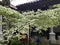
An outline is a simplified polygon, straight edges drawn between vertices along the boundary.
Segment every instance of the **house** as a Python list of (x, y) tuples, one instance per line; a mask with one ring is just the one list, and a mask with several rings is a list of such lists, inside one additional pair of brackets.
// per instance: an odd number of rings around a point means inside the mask
[(40, 9), (45, 10), (49, 8), (49, 6), (60, 3), (60, 0), (55, 1), (57, 0), (23, 0), (25, 1), (21, 0), (14, 0), (9, 2), (12, 2), (10, 3), (10, 7), (14, 8), (14, 9), (22, 11), (30, 10), (34, 10), (37, 11), (35, 10)]
[[(20, 7), (17, 7), (25, 4), (33, 3), (38, 1), (40, 0), (23, 0), (25, 1), (21, 0), (10, 0), (10, 7), (11, 7), (15, 9), (19, 10)], [(22, 7), (21, 6), (21, 8), (22, 8)]]

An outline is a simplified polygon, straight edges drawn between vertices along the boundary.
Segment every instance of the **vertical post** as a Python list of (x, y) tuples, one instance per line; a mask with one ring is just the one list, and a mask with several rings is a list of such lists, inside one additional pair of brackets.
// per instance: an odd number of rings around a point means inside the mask
[[(3, 35), (2, 28), (2, 24), (0, 26), (0, 41), (4, 40), (3, 39)], [(2, 16), (0, 16), (0, 21), (2, 22)], [(0, 43), (0, 45), (1, 45), (1, 44)]]
[[(2, 40), (2, 25), (0, 25), (0, 37), (1, 39), (0, 40)], [(2, 16), (0, 16), (0, 20), (2, 23)]]
[(28, 39), (27, 42), (28, 40), (27, 45), (29, 45), (29, 29), (27, 32)]
[(30, 24), (29, 27), (29, 45), (30, 45), (30, 35), (31, 31), (30, 33), (31, 29), (30, 31)]
[(51, 39), (49, 39), (51, 43), (56, 43), (55, 34), (53, 31), (53, 27), (51, 27), (51, 30), (49, 34), (51, 36), (49, 38)]

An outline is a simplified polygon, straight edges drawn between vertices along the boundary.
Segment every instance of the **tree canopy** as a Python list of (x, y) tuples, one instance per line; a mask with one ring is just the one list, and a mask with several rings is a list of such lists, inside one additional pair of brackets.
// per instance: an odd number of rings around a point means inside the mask
[(22, 36), (23, 38), (25, 37), (19, 34), (20, 33), (25, 33), (27, 34), (28, 33), (30, 28), (35, 26), (36, 27), (35, 31), (40, 31), (41, 29), (46, 30), (48, 29), (46, 28), (48, 28), (60, 25), (60, 8), (50, 9), (43, 11), (39, 9), (35, 12), (33, 10), (31, 11), (23, 12), (21, 13), (16, 11), (12, 9), (1, 6), (0, 7), (0, 15), (2, 15), (4, 20), (3, 21), (2, 23), (4, 24), (1, 24), (5, 26), (5, 29), (3, 29), (4, 36), (8, 38), (8, 41), (12, 36), (13, 38), (13, 34), (17, 29), (18, 32), (20, 32), (14, 35), (18, 37), (19, 40)]

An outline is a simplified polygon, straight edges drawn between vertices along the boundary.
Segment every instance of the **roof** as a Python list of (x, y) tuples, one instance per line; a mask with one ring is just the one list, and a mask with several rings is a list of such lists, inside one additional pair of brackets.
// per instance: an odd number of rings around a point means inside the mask
[(11, 4), (11, 5), (15, 6), (20, 5), (27, 3), (30, 3), (35, 2), (40, 0), (10, 0)]
[(14, 0), (12, 1), (11, 2), (10, 8), (11, 7), (19, 11), (25, 11), (30, 10), (31, 11), (32, 10), (37, 11), (37, 9), (46, 10), (50, 7), (49, 6), (56, 4), (60, 4), (60, 0), (55, 1), (57, 0)]

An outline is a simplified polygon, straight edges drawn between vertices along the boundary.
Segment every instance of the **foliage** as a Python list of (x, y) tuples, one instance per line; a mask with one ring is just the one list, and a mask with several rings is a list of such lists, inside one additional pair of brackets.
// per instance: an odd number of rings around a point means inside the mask
[(10, 44), (8, 45), (19, 45), (18, 39), (16, 37), (15, 39), (11, 39), (10, 42)]
[[(60, 15), (59, 15), (60, 13), (59, 13), (60, 11), (59, 10), (60, 10), (60, 8), (52, 9), (51, 10), (47, 10), (47, 11), (39, 11), (39, 10), (37, 12), (34, 12), (32, 13), (32, 10), (30, 15), (27, 15), (25, 14), (26, 19), (30, 20), (30, 22), (29, 22), (30, 26), (34, 27), (33, 26), (36, 26), (36, 30), (40, 30), (40, 29), (47, 30), (47, 28), (52, 27), (59, 25), (59, 20), (60, 20), (60, 18), (59, 17)], [(27, 11), (26, 13), (28, 13)], [(39, 12), (37, 13), (37, 12)]]
[[(17, 26), (20, 25), (18, 23), (19, 19), (20, 21), (24, 16), (20, 14), (20, 13), (9, 8), (8, 8), (1, 6), (0, 7), (0, 15), (4, 16), (3, 17), (3, 23), (2, 21), (3, 29), (3, 33), (4, 39), (8, 41), (9, 43), (9, 39), (11, 39), (13, 37), (18, 37), (20, 40), (20, 38), (24, 38), (26, 36), (20, 35), (20, 33), (19, 33), (14, 36), (13, 36), (15, 31), (16, 31)], [(1, 23), (0, 22), (0, 24), (1, 24)], [(23, 23), (22, 22), (22, 24), (23, 24)]]
[(50, 9), (60, 8), (60, 4), (56, 4), (49, 6), (49, 10)]
[(20, 38), (25, 38), (25, 35), (20, 35), (20, 33), (21, 33), (25, 34), (24, 33), (28, 34), (29, 32), (29, 28), (31, 31), (32, 27), (34, 27), (35, 25), (35, 28), (36, 26), (35, 31), (40, 31), (41, 29), (46, 30), (47, 30), (47, 28), (56, 26), (60, 25), (60, 8), (52, 9), (47, 10), (43, 11), (39, 9), (35, 12), (32, 10), (33, 11), (24, 12), (20, 13), (16, 11), (9, 8), (8, 8), (1, 6), (0, 7), (0, 15), (2, 15), (4, 20), (3, 21), (3, 27), (4, 27), (3, 31), (4, 35), (3, 33), (5, 40), (7, 37), (8, 42), (13, 36), (13, 38), (18, 37), (18, 40), (22, 39)]

